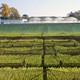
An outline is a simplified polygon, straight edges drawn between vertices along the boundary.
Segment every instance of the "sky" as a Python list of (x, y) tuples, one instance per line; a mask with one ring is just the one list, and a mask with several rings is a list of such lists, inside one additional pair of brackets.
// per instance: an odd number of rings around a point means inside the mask
[(26, 14), (30, 16), (53, 16), (62, 17), (67, 16), (68, 13), (72, 11), (73, 12), (79, 10), (80, 10), (80, 0), (0, 0), (0, 7), (2, 3), (8, 4), (10, 8), (11, 7), (15, 7), (19, 12), (21, 16), (24, 14)]

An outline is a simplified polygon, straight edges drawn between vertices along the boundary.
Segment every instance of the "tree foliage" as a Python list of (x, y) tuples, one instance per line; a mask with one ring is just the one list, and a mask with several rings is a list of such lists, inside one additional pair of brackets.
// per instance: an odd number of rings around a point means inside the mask
[(2, 4), (2, 6), (0, 8), (2, 10), (0, 14), (1, 14), (3, 19), (6, 19), (8, 17), (11, 19), (20, 19), (20, 15), (17, 9), (13, 7), (9, 8), (10, 7), (6, 4)]
[(30, 18), (29, 18), (27, 14), (23, 14), (22, 17), (22, 19), (27, 19), (28, 22)]
[(71, 12), (67, 15), (70, 17), (74, 17), (78, 19), (79, 21), (80, 19), (80, 9), (79, 11)]
[(23, 14), (22, 18), (24, 19), (28, 19), (28, 15), (27, 14)]
[(1, 13), (2, 17), (8, 17), (10, 12), (9, 6), (6, 4), (2, 4), (2, 8), (1, 6), (2, 12)]
[(13, 19), (20, 19), (20, 15), (17, 9), (13, 7), (11, 7), (10, 10), (10, 18)]

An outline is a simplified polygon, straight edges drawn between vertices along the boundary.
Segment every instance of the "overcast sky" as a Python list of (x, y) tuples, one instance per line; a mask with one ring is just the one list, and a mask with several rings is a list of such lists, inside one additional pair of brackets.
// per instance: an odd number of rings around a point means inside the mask
[(9, 5), (9, 7), (13, 7), (17, 8), (19, 12), (21, 15), (24, 14), (28, 14), (30, 16), (66, 16), (69, 12), (73, 11), (73, 12), (77, 10), (80, 10), (80, 0), (0, 0), (0, 5), (3, 3), (5, 3)]

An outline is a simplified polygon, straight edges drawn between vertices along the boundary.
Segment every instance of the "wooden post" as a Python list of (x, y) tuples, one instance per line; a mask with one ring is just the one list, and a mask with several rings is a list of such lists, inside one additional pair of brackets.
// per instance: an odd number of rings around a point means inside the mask
[(55, 42), (53, 45), (54, 55), (57, 56), (57, 50), (55, 48)]
[(45, 66), (43, 69), (43, 80), (47, 80), (47, 70)]
[(42, 61), (43, 73), (43, 80), (47, 80), (47, 72), (46, 67), (44, 63), (45, 50), (46, 50), (45, 45), (45, 39), (46, 38), (42, 37), (43, 43), (43, 48), (42, 57)]

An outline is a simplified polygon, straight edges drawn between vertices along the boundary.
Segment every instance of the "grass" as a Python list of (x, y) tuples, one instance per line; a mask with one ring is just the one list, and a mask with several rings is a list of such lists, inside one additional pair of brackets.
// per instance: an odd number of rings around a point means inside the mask
[[(9, 56), (4, 55), (0, 55), (0, 63), (22, 63), (24, 59), (27, 65), (28, 63), (28, 67), (32, 66), (33, 68), (33, 66), (36, 67), (34, 66), (40, 67), (41, 66), (41, 62), (42, 58), (41, 60), (42, 55), (7, 55)], [(45, 62), (45, 65), (49, 67), (49, 66), (53, 66), (58, 65), (60, 64), (60, 60), (64, 63), (75, 63), (73, 64), (78, 63), (80, 64), (80, 55), (74, 56), (67, 55), (59, 54), (55, 57), (56, 56), (49, 54), (51, 55), (45, 55), (45, 60), (44, 58)], [(76, 66), (76, 65), (75, 64), (75, 66)]]
[[(44, 36), (80, 36), (80, 23), (46, 23), (40, 24), (42, 23), (38, 24), (37, 23), (35, 24), (0, 24), (0, 36), (41, 36), (42, 33), (44, 33)], [(34, 32), (35, 30), (35, 34)]]
[[(20, 36), (25, 36), (23, 37), (28, 36), (41, 36), (42, 32), (41, 33), (35, 32), (37, 33), (32, 32), (28, 33), (24, 32), (26, 33), (13, 32), (0, 32), (0, 38), (2, 36), (9, 37), (13, 37), (11, 36), (15, 37)], [(72, 32), (74, 33), (70, 32), (48, 32), (50, 33), (45, 32), (44, 35), (45, 36), (80, 36), (80, 32)]]
[[(0, 68), (0, 80), (33, 80), (31, 79), (36, 80), (43, 80), (43, 79), (42, 76), (43, 78), (42, 68), (17, 68), (19, 69), (13, 68), (14, 69), (8, 68)], [(65, 79), (69, 80), (73, 80), (74, 77), (76, 80), (79, 80), (80, 78), (80, 68), (48, 68), (47, 73), (47, 80), (58, 80), (56, 79), (61, 80), (67, 80)]]
[[(0, 63), (21, 63), (25, 60), (26, 65), (27, 63), (28, 68), (23, 68), (25, 67), (19, 68), (12, 68), (14, 69), (8, 68), (0, 68), (0, 80), (34, 80), (43, 80), (43, 69), (41, 68), (42, 54), (43, 50), (42, 40), (40, 39), (21, 39), (17, 40), (16, 38), (13, 40), (11, 40), (5, 37), (24, 37), (24, 38), (28, 36), (40, 36), (41, 38), (41, 34), (44, 33), (43, 36), (61, 36), (65, 37), (72, 36), (80, 36), (80, 23), (70, 23), (66, 24), (67, 23), (63, 24), (3, 24), (5, 25), (1, 24), (0, 27), (0, 40), (3, 36), (5, 38), (1, 40), (0, 41), (0, 53), (7, 52), (4, 54), (0, 55)], [(50, 66), (52, 66), (60, 64), (60, 60), (64, 63), (80, 63), (80, 42), (79, 42), (75, 40), (70, 39), (66, 38), (68, 39), (51, 39), (45, 40), (46, 51), (45, 60), (45, 66), (48, 66), (47, 71), (47, 80), (80, 80), (80, 68), (54, 68)], [(17, 53), (18, 52), (24, 52), (24, 51), (28, 53), (27, 55), (22, 55), (24, 54), (18, 55), (20, 54), (16, 55)], [(37, 53), (35, 54), (30, 54), (30, 50), (34, 50), (34, 53)], [(15, 55), (12, 55), (12, 51), (13, 53), (14, 51)], [(10, 52), (11, 54), (7, 55), (6, 54)], [(56, 57), (55, 55), (55, 50), (57, 55)], [(74, 55), (70, 55), (74, 53), (76, 54)], [(34, 68), (31, 66), (35, 66)], [(38, 50), (41, 49), (40, 51)], [(39, 77), (34, 77), (37, 76)], [(77, 54), (78, 52), (78, 56)]]

